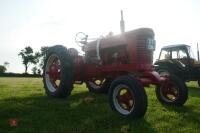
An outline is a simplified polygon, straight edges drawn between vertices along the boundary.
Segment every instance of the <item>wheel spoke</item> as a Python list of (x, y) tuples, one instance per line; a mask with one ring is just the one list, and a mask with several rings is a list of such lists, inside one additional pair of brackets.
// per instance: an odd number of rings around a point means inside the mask
[(96, 86), (100, 86), (101, 87), (103, 85), (104, 81), (104, 79), (98, 79), (94, 78), (90, 81), (93, 82)]
[(59, 84), (57, 82), (61, 83), (60, 82), (59, 79), (60, 81), (60, 67), (61, 69), (60, 60), (59, 61), (58, 57), (54, 57), (54, 58), (50, 65), (49, 66), (48, 71), (46, 71), (46, 74), (48, 74), (50, 79), (51, 84), (56, 88), (58, 88)]
[(134, 104), (134, 100), (133, 96), (130, 91), (126, 89), (126, 92), (124, 94), (120, 95), (120, 91), (116, 97), (117, 98), (120, 105), (123, 109), (130, 111), (132, 108)]
[(177, 95), (177, 94), (174, 89), (172, 90), (173, 89), (169, 90), (167, 91), (169, 95), (170, 94), (176, 97)]
[(91, 81), (88, 82), (90, 85), (91, 86), (96, 89), (101, 89), (105, 81), (105, 79), (100, 79), (92, 78)]
[(162, 96), (166, 99), (170, 101), (173, 101), (177, 99), (178, 95), (178, 88), (176, 87), (172, 84), (169, 85), (165, 87), (161, 88)]

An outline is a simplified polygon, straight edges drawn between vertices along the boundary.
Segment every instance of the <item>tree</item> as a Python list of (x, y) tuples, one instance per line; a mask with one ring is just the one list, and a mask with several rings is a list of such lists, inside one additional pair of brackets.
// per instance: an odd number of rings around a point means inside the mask
[(41, 46), (40, 53), (40, 64), (39, 65), (41, 69), (43, 69), (44, 63), (46, 56), (47, 52), (49, 48), (48, 46), (43, 46), (42, 48)]
[(9, 67), (10, 63), (6, 61), (5, 60), (4, 65), (6, 68)]
[(1, 65), (0, 66), (0, 74), (3, 73), (5, 73), (7, 69), (6, 68), (5, 66)]
[(36, 75), (37, 73), (37, 67), (35, 66), (31, 69), (33, 74)]
[(38, 76), (39, 75), (41, 75), (41, 70), (39, 68), (37, 71)]
[(29, 46), (26, 47), (20, 51), (20, 53), (18, 55), (19, 57), (20, 55), (23, 61), (23, 63), (25, 67), (25, 72), (27, 75), (27, 72), (28, 68), (31, 63), (34, 64), (38, 63), (37, 62), (38, 54), (37, 52), (34, 56), (33, 49)]

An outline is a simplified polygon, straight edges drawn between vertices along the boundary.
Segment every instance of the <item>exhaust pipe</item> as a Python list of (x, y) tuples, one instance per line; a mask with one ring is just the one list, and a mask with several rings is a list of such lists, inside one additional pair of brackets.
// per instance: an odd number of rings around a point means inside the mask
[(123, 10), (121, 10), (121, 16), (120, 27), (121, 33), (124, 33), (125, 31), (125, 24), (123, 18)]
[(199, 62), (199, 47), (197, 42), (197, 56)]

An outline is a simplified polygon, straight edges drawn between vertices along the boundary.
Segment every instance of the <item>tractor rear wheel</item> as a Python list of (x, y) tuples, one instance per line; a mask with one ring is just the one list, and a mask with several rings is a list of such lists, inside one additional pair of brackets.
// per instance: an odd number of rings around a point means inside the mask
[(130, 76), (123, 76), (121, 77), (120, 77), (114, 81), (113, 82), (109, 90), (109, 102), (112, 109), (120, 114), (124, 116), (127, 116), (134, 119), (140, 118), (144, 116), (146, 112), (147, 108), (147, 96), (145, 92), (144, 87), (139, 84), (137, 80)]
[(95, 93), (107, 93), (111, 84), (112, 81), (109, 79), (98, 79), (94, 78), (89, 81), (86, 81), (86, 85), (89, 91)]
[(51, 47), (48, 50), (45, 62), (44, 61), (43, 77), (43, 81), (46, 94), (51, 97), (65, 97), (69, 96), (73, 88), (73, 65), (72, 60), (67, 50), (64, 46), (58, 45)]
[(162, 87), (158, 86), (156, 88), (156, 94), (157, 98), (162, 104), (169, 105), (181, 106), (182, 105), (187, 101), (188, 95), (188, 90), (185, 84), (181, 79), (176, 76), (171, 74), (170, 77), (170, 81), (168, 85)]
[(200, 86), (200, 80), (197, 81), (199, 88)]

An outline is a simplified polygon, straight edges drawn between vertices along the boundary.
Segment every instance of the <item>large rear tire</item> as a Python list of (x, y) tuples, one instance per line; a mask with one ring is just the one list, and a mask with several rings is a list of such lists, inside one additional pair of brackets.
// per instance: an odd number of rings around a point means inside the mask
[(147, 108), (147, 96), (145, 92), (144, 87), (139, 84), (137, 80), (130, 76), (123, 76), (121, 77), (120, 77), (114, 81), (113, 82), (109, 90), (109, 102), (112, 109), (122, 115), (125, 116), (135, 119), (143, 117), (145, 115)]
[(170, 83), (166, 86), (161, 87), (159, 86), (156, 87), (156, 94), (157, 98), (162, 104), (167, 105), (181, 106), (182, 105), (187, 101), (188, 97), (188, 90), (185, 84), (181, 79), (176, 76), (171, 74), (170, 77)]
[(48, 50), (45, 62), (44, 61), (43, 77), (43, 81), (46, 94), (51, 97), (57, 97), (61, 98), (69, 96), (73, 88), (73, 65), (72, 60), (67, 50), (64, 46), (58, 45), (51, 47)]

